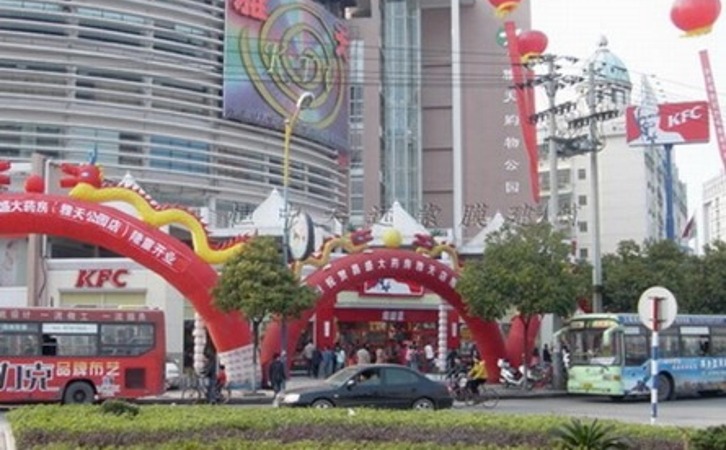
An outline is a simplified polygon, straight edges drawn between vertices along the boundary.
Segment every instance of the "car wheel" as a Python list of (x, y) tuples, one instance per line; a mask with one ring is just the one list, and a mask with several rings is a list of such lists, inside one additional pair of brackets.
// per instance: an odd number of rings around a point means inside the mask
[(434, 405), (433, 401), (427, 398), (420, 398), (413, 402), (412, 409), (417, 410), (431, 410), (435, 409), (435, 405)]
[(326, 399), (317, 399), (311, 405), (313, 408), (326, 409), (334, 407), (333, 403), (330, 401)]

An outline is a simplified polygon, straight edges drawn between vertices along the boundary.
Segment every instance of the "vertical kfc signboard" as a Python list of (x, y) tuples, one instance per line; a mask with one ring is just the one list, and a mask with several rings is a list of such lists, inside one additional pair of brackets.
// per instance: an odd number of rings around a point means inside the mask
[(694, 143), (705, 143), (709, 141), (709, 112), (708, 103), (704, 101), (658, 104), (646, 104), (628, 107), (626, 111), (626, 129), (627, 141), (630, 146), (639, 146)]

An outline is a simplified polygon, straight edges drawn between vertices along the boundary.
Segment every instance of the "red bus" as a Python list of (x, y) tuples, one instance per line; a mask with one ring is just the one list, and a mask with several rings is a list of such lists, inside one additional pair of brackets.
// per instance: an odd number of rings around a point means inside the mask
[(49, 308), (0, 308), (0, 403), (49, 402), (86, 403), (109, 398), (128, 399), (161, 394), (165, 389), (164, 382), (166, 350), (164, 316), (162, 311), (157, 310)]

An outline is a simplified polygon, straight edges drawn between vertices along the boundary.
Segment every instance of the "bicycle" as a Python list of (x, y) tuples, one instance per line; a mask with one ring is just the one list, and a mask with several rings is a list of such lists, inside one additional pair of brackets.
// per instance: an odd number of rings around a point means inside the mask
[(455, 400), (462, 402), (469, 406), (480, 404), (486, 408), (490, 409), (496, 407), (500, 399), (499, 394), (493, 389), (488, 387), (484, 384), (480, 385), (475, 394), (470, 390), (467, 385), (468, 378), (464, 372), (449, 378), (449, 388)]
[(194, 403), (200, 404), (209, 402), (208, 392), (211, 387), (217, 390), (213, 400), (209, 403), (216, 404), (223, 404), (228, 403), (231, 397), (231, 389), (226, 385), (220, 389), (216, 389), (216, 385), (210, 387), (210, 381), (208, 377), (203, 377), (193, 373), (185, 377), (182, 383), (181, 396), (181, 400), (188, 400)]

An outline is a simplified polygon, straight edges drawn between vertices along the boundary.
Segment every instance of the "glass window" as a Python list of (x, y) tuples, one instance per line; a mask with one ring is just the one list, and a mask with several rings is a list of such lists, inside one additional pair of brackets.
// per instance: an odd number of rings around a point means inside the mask
[(386, 384), (391, 385), (399, 385), (419, 383), (418, 377), (414, 374), (408, 371), (401, 369), (385, 369), (385, 376)]
[(93, 356), (98, 354), (98, 340), (96, 334), (90, 335), (49, 335), (43, 334), (43, 343), (44, 355), (73, 356)]
[(649, 352), (648, 343), (645, 335), (624, 335), (625, 359), (625, 366), (639, 366), (646, 362), (649, 358)]
[(715, 356), (722, 357), (726, 356), (726, 334), (718, 335), (714, 334), (711, 339), (711, 356)]
[(578, 202), (579, 206), (586, 206), (587, 204), (587, 196), (585, 195), (582, 195), (578, 196)]
[(140, 355), (152, 349), (154, 342), (154, 328), (152, 324), (101, 324), (101, 354), (106, 355)]
[(589, 257), (589, 253), (587, 248), (580, 248), (579, 251), (579, 255), (580, 259), (586, 259)]
[(381, 370), (378, 368), (372, 368), (361, 371), (356, 377), (356, 383), (361, 386), (376, 386), (381, 385)]
[(151, 149), (150, 167), (155, 168), (166, 169), (176, 171), (198, 173), (207, 173), (209, 160), (208, 147), (205, 143), (193, 141), (186, 141), (177, 139), (158, 136), (152, 136), (151, 141), (152, 146)]
[(681, 356), (680, 345), (680, 341), (677, 328), (672, 328), (659, 334), (659, 357), (668, 358), (673, 358)]
[(585, 180), (586, 178), (586, 169), (582, 168), (580, 169), (578, 169), (578, 179), (581, 180)]
[(38, 334), (18, 333), (7, 333), (3, 332), (0, 336), (0, 355), (5, 356), (15, 356), (38, 355), (40, 354), (40, 348)]
[(588, 229), (587, 222), (583, 221), (579, 221), (581, 222), (578, 222), (578, 228), (580, 232), (585, 233), (589, 230)]

